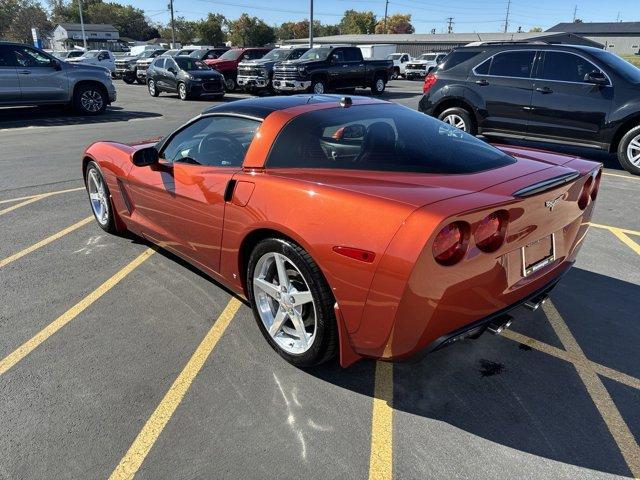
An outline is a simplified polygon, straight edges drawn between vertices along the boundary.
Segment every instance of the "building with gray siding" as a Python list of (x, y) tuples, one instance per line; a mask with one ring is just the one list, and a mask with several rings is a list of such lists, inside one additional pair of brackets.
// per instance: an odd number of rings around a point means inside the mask
[(609, 50), (619, 55), (628, 55), (640, 53), (640, 22), (590, 22), (588, 23), (560, 23), (547, 30), (547, 32), (566, 32), (578, 35), (591, 40), (601, 43), (605, 49)]

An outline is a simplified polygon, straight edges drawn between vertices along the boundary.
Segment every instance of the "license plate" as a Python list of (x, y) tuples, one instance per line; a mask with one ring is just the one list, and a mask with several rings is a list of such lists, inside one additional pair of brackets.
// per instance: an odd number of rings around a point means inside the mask
[(522, 258), (522, 275), (525, 277), (530, 275), (550, 264), (555, 260), (555, 238), (554, 234), (551, 234), (521, 248)]

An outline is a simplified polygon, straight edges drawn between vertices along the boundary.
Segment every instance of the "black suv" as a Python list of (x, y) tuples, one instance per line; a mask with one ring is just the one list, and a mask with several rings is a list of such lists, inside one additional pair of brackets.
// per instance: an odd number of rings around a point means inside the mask
[(499, 44), (483, 44), (456, 49), (445, 58), (436, 71), (428, 75), (425, 79), (419, 110), (473, 134), (482, 134), (486, 136), (523, 139), (590, 147), (617, 153), (621, 165), (629, 172), (640, 176), (640, 70), (613, 53), (591, 47), (567, 45), (503, 43)]

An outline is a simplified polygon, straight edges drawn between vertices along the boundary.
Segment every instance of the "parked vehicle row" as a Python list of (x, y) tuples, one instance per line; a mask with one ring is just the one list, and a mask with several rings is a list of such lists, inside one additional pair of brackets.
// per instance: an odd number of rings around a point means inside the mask
[(166, 52), (166, 49), (157, 49), (155, 50), (149, 50), (143, 51), (136, 55), (131, 56), (119, 57), (115, 60), (115, 69), (113, 73), (113, 78), (121, 78), (126, 84), (132, 84), (137, 81), (140, 83), (145, 83), (143, 78), (137, 76), (138, 62), (145, 59), (152, 59)]
[(489, 137), (525, 139), (594, 148), (617, 154), (620, 163), (629, 172), (640, 176), (640, 70), (620, 57), (608, 51), (587, 46), (501, 43), (459, 48), (447, 56), (437, 69), (426, 77), (423, 88), (424, 93), (418, 109), (472, 134), (482, 134)]
[(146, 73), (149, 95), (156, 97), (163, 92), (177, 93), (182, 101), (197, 98), (202, 94), (211, 94), (216, 98), (221, 99), (225, 93), (224, 76), (196, 58), (178, 55), (174, 57), (166, 56), (160, 56), (152, 62)]
[(423, 79), (427, 74), (436, 69), (439, 63), (441, 63), (447, 54), (445, 53), (425, 53), (407, 63), (405, 69), (405, 78), (410, 79), (419, 78)]

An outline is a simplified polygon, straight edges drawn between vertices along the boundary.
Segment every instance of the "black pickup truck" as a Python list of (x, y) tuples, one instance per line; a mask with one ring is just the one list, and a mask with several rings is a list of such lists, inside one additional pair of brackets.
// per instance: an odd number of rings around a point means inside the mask
[(274, 67), (273, 88), (278, 91), (311, 91), (317, 94), (321, 94), (331, 90), (353, 90), (358, 87), (371, 88), (373, 94), (379, 95), (383, 93), (387, 82), (393, 72), (393, 62), (389, 60), (364, 60), (360, 49), (356, 47), (321, 47), (310, 49), (297, 60), (281, 62)]

